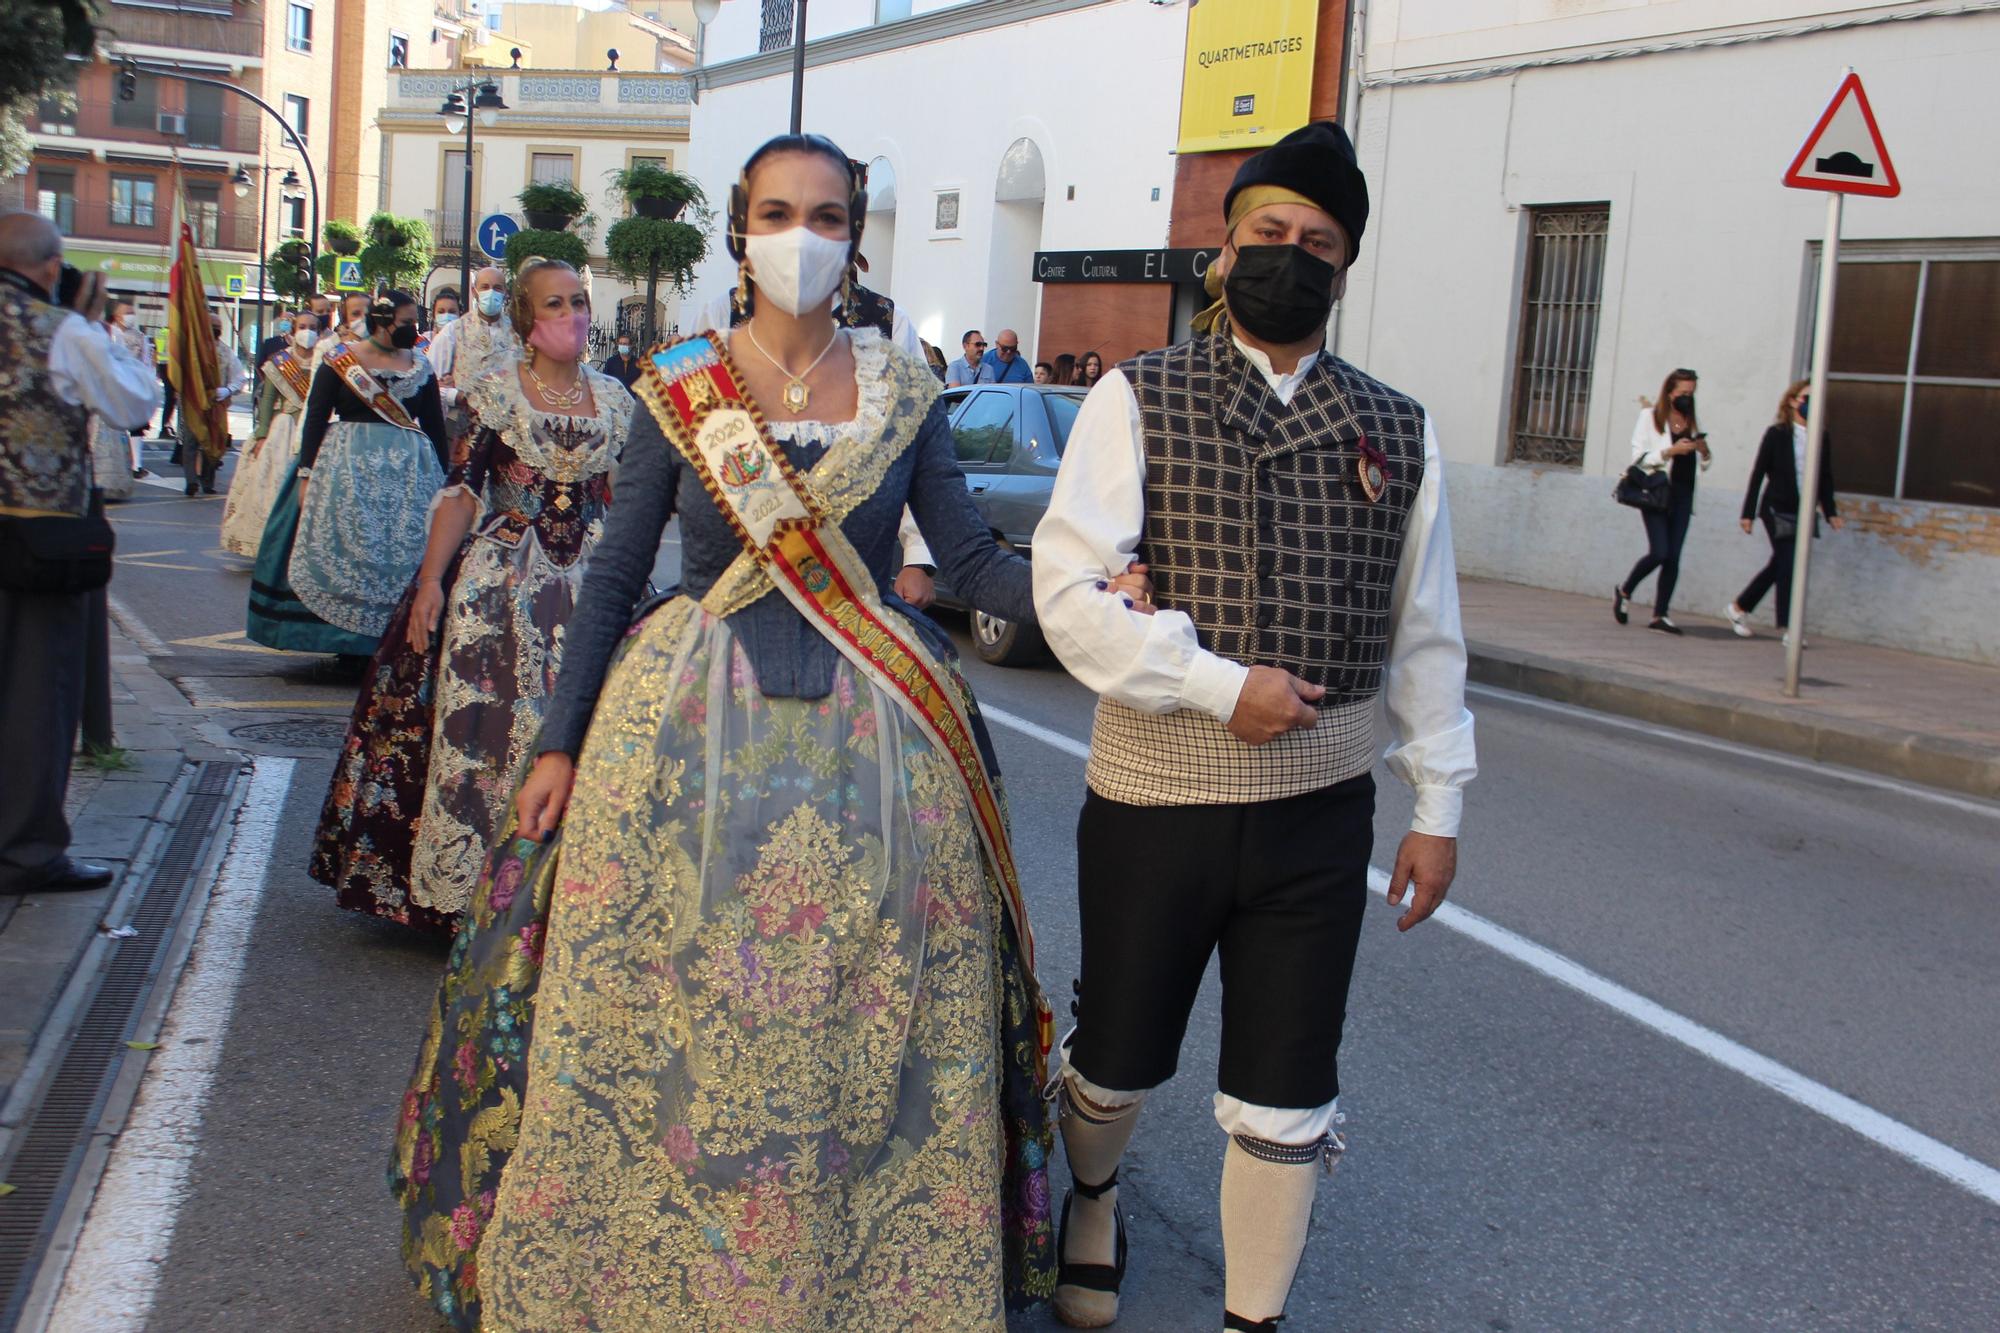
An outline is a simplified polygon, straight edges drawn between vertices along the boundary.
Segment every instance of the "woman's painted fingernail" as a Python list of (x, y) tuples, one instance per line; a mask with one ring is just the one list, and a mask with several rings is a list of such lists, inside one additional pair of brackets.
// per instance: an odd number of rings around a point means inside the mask
[(1104, 580), (1098, 580), (1095, 585), (1098, 590), (1104, 590), (1108, 588), (1108, 583)]
[(555, 831), (552, 829), (543, 834), (540, 841), (545, 845), (552, 843), (555, 837)]
[(1133, 600), (1129, 597), (1122, 598), (1124, 605), (1128, 608), (1132, 608), (1135, 604)]

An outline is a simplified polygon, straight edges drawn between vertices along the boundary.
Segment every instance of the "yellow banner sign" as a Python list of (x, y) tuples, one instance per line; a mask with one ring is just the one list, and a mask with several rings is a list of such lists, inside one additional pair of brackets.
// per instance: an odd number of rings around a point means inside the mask
[(1189, 14), (1178, 151), (1185, 153), (1251, 148), (1273, 143), (1309, 119), (1318, 0), (1195, 0)]

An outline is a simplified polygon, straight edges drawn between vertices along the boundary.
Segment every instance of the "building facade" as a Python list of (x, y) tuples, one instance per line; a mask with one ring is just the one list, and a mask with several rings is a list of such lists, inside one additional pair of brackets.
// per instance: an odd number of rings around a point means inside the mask
[[(643, 293), (611, 274), (604, 258), (604, 232), (628, 210), (613, 188), (612, 173), (642, 161), (685, 170), (689, 148), (689, 118), (694, 92), (689, 76), (648, 70), (477, 68), (393, 74), (378, 122), (385, 146), (386, 208), (398, 214), (426, 218), (434, 235), (434, 267), (425, 294), (459, 284), (466, 237), (465, 137), (451, 134), (439, 110), (446, 97), (470, 81), (492, 79), (507, 107), (491, 127), (476, 121), (472, 139), (472, 269), (484, 267), (504, 252), (504, 237), (481, 236), (480, 222), (497, 216), (508, 220), (502, 231), (522, 225), (518, 193), (531, 182), (565, 181), (589, 197), (594, 223), (575, 226), (590, 246), (592, 296), (598, 322), (609, 329), (614, 320), (635, 328), (643, 324)], [(674, 292), (662, 289), (654, 327), (672, 328), (678, 308)]]
[(1862, 76), (1904, 191), (1897, 199), (1856, 198), (1847, 203), (1825, 417), (1847, 530), (1814, 546), (1809, 623), (1825, 633), (1967, 660), (2000, 660), (2000, 149), (1988, 128), (2000, 118), (2000, 14), (1990, 6), (1790, 0), (1661, 0), (1641, 5), (1599, 0), (1370, 0), (1350, 104), (1363, 165), (1376, 192), (1374, 220), (1335, 322), (1339, 353), (1424, 401), (1444, 441), (1460, 569), (1470, 574), (1605, 596), (1645, 545), (1637, 516), (1610, 500), (1637, 416), (1677, 366), (1700, 372), (1699, 414), (1717, 459), (1701, 480), (1675, 606), (1714, 617), (1766, 555), (1765, 540), (1737, 528), (1746, 476), (1783, 389), (1808, 370), (1825, 196), (1782, 188), (1779, 181), (1849, 65)]

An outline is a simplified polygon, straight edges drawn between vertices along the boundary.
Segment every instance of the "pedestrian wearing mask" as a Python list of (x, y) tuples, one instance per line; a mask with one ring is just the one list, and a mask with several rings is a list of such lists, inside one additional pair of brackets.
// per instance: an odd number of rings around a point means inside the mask
[(527, 764), (562, 653), (560, 631), (571, 620), (586, 558), (601, 534), (611, 496), (610, 469), (630, 427), (633, 399), (613, 378), (580, 365), (589, 330), (590, 305), (573, 268), (556, 260), (532, 259), (516, 277), (511, 321), (530, 352), (519, 364), (492, 370), (465, 393), (473, 424), (432, 511), (425, 559), (392, 618), (366, 677), (326, 799), (310, 867), (312, 878), (335, 889), (340, 905), (435, 933), (455, 928), (508, 812), (512, 776)]
[[(217, 386), (209, 404), (208, 427), (205, 440), (183, 439), (177, 447), (181, 457), (185, 481), (184, 494), (191, 497), (199, 493), (214, 495), (221, 462), (230, 447), (229, 407), (249, 383), (249, 377), (235, 349), (226, 338), (224, 327), (219, 318), (212, 318), (210, 324), (214, 353), (218, 366)], [(191, 404), (182, 398), (182, 420), (185, 429)]]
[(428, 353), (437, 334), (460, 318), (460, 298), (456, 289), (448, 286), (439, 290), (432, 300), (427, 327), (419, 335), (417, 350)]
[[(1754, 637), (1747, 620), (1767, 592), (1775, 590), (1776, 622), (1789, 644), (1790, 602), (1798, 525), (1802, 516), (1801, 493), (1807, 443), (1807, 419), (1811, 409), (1809, 380), (1797, 380), (1787, 388), (1779, 404), (1777, 418), (1763, 435), (1747, 488), (1740, 521), (1745, 534), (1753, 531), (1753, 520), (1762, 521), (1772, 546), (1771, 558), (1724, 610), (1734, 633), (1741, 638)], [(1818, 518), (1822, 513), (1836, 532), (1844, 528), (1844, 519), (1837, 513), (1830, 434), (1822, 427), (1818, 493), (1812, 520), (1816, 537)]]
[(630, 336), (620, 334), (614, 353), (603, 362), (599, 368), (600, 372), (613, 378), (629, 390), (631, 386), (638, 378), (643, 368), (643, 363), (635, 357), (633, 342)]
[(508, 278), (501, 268), (488, 266), (473, 275), (471, 309), (467, 315), (439, 329), (426, 352), (435, 371), (448, 424), (448, 435), (453, 447), (469, 427), (469, 414), (459, 403), (459, 396), (487, 371), (516, 360), (523, 349), (506, 315)]
[(1697, 473), (1711, 466), (1712, 457), (1705, 433), (1699, 430), (1695, 402), (1697, 377), (1692, 370), (1677, 369), (1668, 375), (1654, 404), (1641, 409), (1631, 438), (1631, 463), (1649, 473), (1667, 474), (1669, 502), (1665, 510), (1641, 509), (1649, 551), (1637, 561), (1626, 579), (1614, 587), (1614, 616), (1620, 625), (1629, 623), (1629, 603), (1641, 580), (1658, 571), (1654, 612), (1648, 628), (1678, 636), (1684, 632), (1670, 619), (1671, 600), (1677, 580), (1684, 541), (1693, 515)]
[(255, 560), (272, 508), (295, 463), (298, 451), (298, 429), (310, 390), (310, 367), (319, 338), (316, 317), (307, 310), (296, 315), (286, 348), (266, 359), (256, 399), (252, 440), (236, 470), (227, 495), (220, 540), (224, 550)]
[(422, 555), (429, 507), (446, 471), (445, 426), (435, 378), (428, 360), (415, 350), (417, 303), (405, 293), (389, 291), (373, 301), (366, 317), (370, 332), (366, 341), (323, 340), (303, 416), (298, 461), (274, 502), (260, 543), (250, 596), (248, 634), (253, 641), (275, 648), (365, 658), (373, 652)]
[(260, 377), (264, 366), (270, 357), (290, 346), (290, 336), (296, 325), (292, 312), (280, 310), (270, 329), (269, 334), (258, 346), (254, 360), (252, 377)]
[(0, 215), (0, 439), (0, 735), (6, 739), (6, 762), (0, 766), (0, 895), (100, 889), (114, 878), (111, 868), (72, 859), (64, 801), (81, 717), (91, 594), (110, 578), (109, 526), (92, 494), (89, 431), (93, 412), (118, 429), (142, 430), (161, 401), (153, 365), (131, 356), (96, 322), (104, 303), (102, 275), (82, 275), (71, 309), (53, 303), (64, 273), (63, 238), (52, 222), (34, 212)]
[[(1387, 900), (1416, 896), (1397, 924), (1407, 930), (1433, 913), (1454, 879), (1462, 787), (1475, 773), (1472, 718), (1463, 705), (1466, 665), (1441, 459), (1431, 419), (1420, 405), (1327, 352), (1326, 327), (1368, 220), (1367, 186), (1344, 130), (1318, 122), (1243, 162), (1224, 200), (1227, 240), (1206, 281), (1218, 304), (1197, 317), (1195, 338), (1107, 371), (1078, 412), (1033, 550), (1037, 611), (1050, 647), (1099, 698), (1076, 842), (1083, 973), (1059, 1075), (1062, 1137), (1075, 1189), (1064, 1205), (1056, 1315), (1077, 1328), (1114, 1322), (1128, 1249), (1117, 1193), (1119, 1167), (1147, 1094), (1171, 1078), (1210, 956), (1220, 951), (1223, 995), (1215, 1116), (1228, 1139), (1219, 1187), (1225, 1273), (1222, 1328), (1269, 1332), (1280, 1318), (1304, 1247), (1321, 1165), (1341, 1153), (1338, 1052), (1350, 981), (1368, 899), (1379, 698), (1395, 739), (1386, 762), (1416, 789), (1415, 819), (1396, 856)], [(1148, 564), (1156, 604), (1103, 596), (1107, 578), (1137, 554)]]

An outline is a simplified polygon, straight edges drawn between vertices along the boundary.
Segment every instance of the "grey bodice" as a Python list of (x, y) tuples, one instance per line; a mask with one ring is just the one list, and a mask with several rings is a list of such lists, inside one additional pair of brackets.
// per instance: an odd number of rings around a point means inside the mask
[[(567, 629), (562, 671), (536, 749), (578, 754), (616, 645), (630, 623), (669, 518), (679, 514), (682, 534), (682, 595), (703, 598), (744, 548), (696, 476), (642, 406), (623, 453), (604, 536), (591, 553), (576, 614)], [(901, 563), (898, 529), (906, 502), (950, 584), (973, 606), (1009, 620), (1034, 622), (1031, 577), (1027, 561), (1000, 550), (969, 499), (946, 418), (927, 368), (920, 372), (928, 393), (891, 361), (890, 376), (900, 387), (885, 410), (891, 426), (881, 447), (891, 448), (897, 414), (922, 414), (914, 439), (888, 467), (879, 484), (841, 521), (841, 529), (868, 565), (889, 606), (907, 614), (933, 652), (954, 655), (948, 636), (889, 590)], [(839, 653), (774, 589), (725, 620), (747, 655), (759, 689), (767, 697), (820, 698), (830, 693)], [(780, 446), (797, 469), (813, 470), (829, 450), (825, 433), (808, 429)], [(881, 364), (880, 350), (874, 356), (857, 334), (857, 366)], [(863, 383), (864, 420), (871, 392), (881, 408), (882, 386)]]

